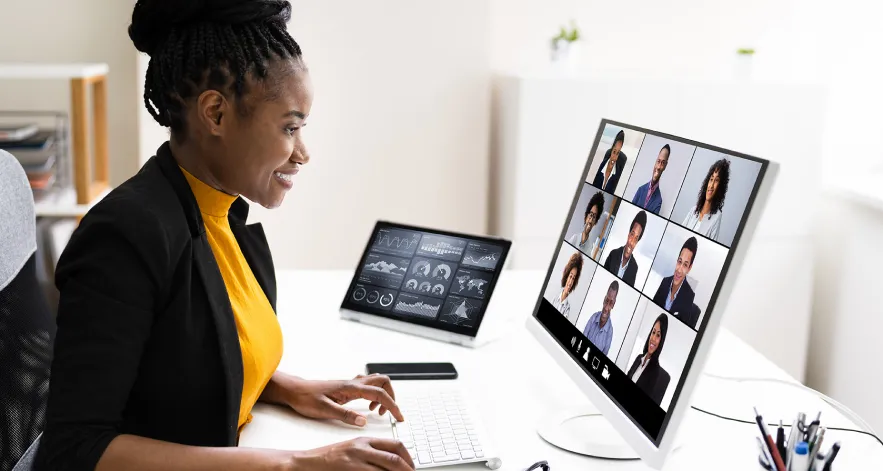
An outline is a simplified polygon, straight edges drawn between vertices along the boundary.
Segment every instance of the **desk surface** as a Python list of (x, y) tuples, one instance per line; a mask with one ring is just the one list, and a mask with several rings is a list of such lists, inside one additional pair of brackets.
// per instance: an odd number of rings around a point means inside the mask
[[(367, 362), (428, 361), (453, 361), (460, 374), (459, 385), (473, 399), (503, 461), (503, 470), (520, 470), (539, 459), (547, 459), (555, 471), (584, 469), (601, 470), (648, 470), (641, 462), (616, 462), (591, 459), (560, 450), (541, 439), (536, 432), (537, 424), (554, 412), (575, 406), (592, 406), (522, 325), (536, 302), (544, 273), (507, 271), (499, 283), (488, 314), (506, 319), (499, 323), (506, 335), (480, 348), (470, 349), (341, 320), (337, 311), (353, 272), (333, 271), (295, 271), (278, 273), (278, 314), (286, 342), (280, 370), (311, 379), (342, 379), (361, 374)], [(727, 416), (753, 420), (752, 406), (757, 406), (769, 421), (792, 420), (798, 411), (810, 413), (821, 410), (825, 426), (856, 427), (852, 423), (815, 396), (790, 386), (765, 383), (737, 383), (702, 377), (692, 400), (695, 406)], [(718, 419), (690, 410), (682, 428), (685, 444), (670, 455), (665, 470), (756, 470), (756, 427)], [(239, 446), (284, 449), (308, 449), (361, 436), (391, 436), (387, 419), (370, 413), (368, 426), (363, 430), (336, 423), (311, 421), (281, 408), (260, 404), (254, 410), (254, 421), (243, 430)], [(791, 380), (788, 375), (726, 330), (720, 332), (705, 371), (720, 375)], [(843, 449), (837, 459), (837, 469), (870, 469), (869, 463), (883, 463), (883, 448), (871, 438), (853, 433), (828, 431), (826, 442), (843, 441)], [(470, 465), (454, 469), (487, 470), (483, 465)], [(412, 384), (395, 384), (396, 390), (405, 393)], [(367, 412), (367, 403), (355, 403), (351, 407)], [(727, 454), (725, 459), (715, 456), (721, 449)]]

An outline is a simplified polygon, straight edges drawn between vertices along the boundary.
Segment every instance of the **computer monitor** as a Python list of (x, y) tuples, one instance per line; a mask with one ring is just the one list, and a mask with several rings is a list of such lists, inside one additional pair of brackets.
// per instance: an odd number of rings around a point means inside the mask
[(673, 445), (676, 430), (690, 404), (690, 396), (720, 324), (720, 315), (730, 293), (778, 168), (774, 163), (721, 148), (617, 122), (602, 121), (570, 207), (539, 298), (527, 327), (576, 383), (630, 448), (629, 453), (606, 446), (593, 449), (593, 439), (602, 442), (608, 438), (588, 435), (570, 437), (562, 430), (540, 434), (557, 445), (585, 454), (613, 458), (640, 457), (651, 467), (660, 468)]

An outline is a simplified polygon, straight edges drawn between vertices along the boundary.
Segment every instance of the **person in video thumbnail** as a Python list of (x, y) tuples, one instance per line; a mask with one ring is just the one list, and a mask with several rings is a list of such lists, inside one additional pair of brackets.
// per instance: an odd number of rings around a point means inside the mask
[(729, 183), (730, 162), (724, 158), (715, 162), (709, 169), (698, 195), (697, 203), (687, 214), (682, 225), (695, 232), (713, 239), (717, 239), (720, 229), (722, 212)]
[(570, 320), (570, 308), (569, 295), (577, 288), (583, 265), (583, 259), (581, 253), (574, 253), (570, 258), (563, 271), (561, 282), (562, 289), (560, 295), (556, 296), (553, 301), (554, 307), (566, 317)]
[(666, 168), (671, 151), (670, 145), (666, 144), (661, 149), (658, 154), (650, 181), (639, 188), (633, 198), (632, 203), (655, 214), (659, 214), (661, 210), (663, 202), (663, 197), (659, 185), (660, 179)]
[(586, 325), (583, 333), (589, 340), (597, 348), (607, 356), (612, 342), (613, 334), (613, 326), (610, 318), (611, 312), (615, 305), (619, 289), (619, 281), (613, 280), (608, 289), (602, 305), (602, 310), (593, 314)]
[(663, 349), (667, 332), (668, 322), (666, 314), (662, 313), (656, 320), (646, 341), (642, 353), (635, 360), (627, 374), (631, 380), (657, 404), (661, 404), (663, 398), (670, 381), (670, 375), (662, 367), (659, 362)]
[(633, 288), (638, 269), (638, 264), (633, 258), (633, 253), (636, 246), (642, 237), (647, 221), (647, 216), (645, 211), (640, 211), (635, 217), (632, 222), (625, 246), (614, 250), (609, 253), (604, 265), (606, 269), (612, 273), (616, 274)]
[(683, 245), (678, 257), (673, 275), (663, 279), (653, 299), (656, 304), (663, 307), (694, 329), (698, 315), (697, 310), (693, 304), (695, 293), (689, 284), (687, 277), (695, 261), (698, 246), (696, 237), (690, 237)]
[(620, 130), (616, 135), (614, 141), (613, 146), (607, 150), (599, 168), (593, 181), (593, 186), (600, 188), (610, 193), (614, 192), (618, 183), (619, 179), (627, 161), (627, 156), (621, 152), (625, 137), (624, 131)]
[(598, 191), (591, 198), (585, 210), (584, 221), (584, 226), (582, 231), (571, 235), (569, 239), (569, 243), (577, 247), (586, 254), (590, 254), (592, 243), (588, 239), (591, 232), (597, 223), (603, 211), (604, 197), (602, 192)]

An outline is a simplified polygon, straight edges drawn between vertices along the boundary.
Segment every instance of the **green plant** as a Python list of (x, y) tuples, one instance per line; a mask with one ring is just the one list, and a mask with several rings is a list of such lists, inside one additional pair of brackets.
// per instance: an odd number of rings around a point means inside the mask
[(563, 40), (572, 43), (577, 41), (581, 38), (581, 34), (579, 29), (575, 22), (571, 20), (571, 27), (569, 30), (566, 26), (561, 26), (559, 34), (552, 38), (552, 42), (554, 43), (560, 40)]
[(737, 54), (742, 55), (751, 55), (755, 54), (755, 49), (751, 48), (741, 48), (737, 49)]

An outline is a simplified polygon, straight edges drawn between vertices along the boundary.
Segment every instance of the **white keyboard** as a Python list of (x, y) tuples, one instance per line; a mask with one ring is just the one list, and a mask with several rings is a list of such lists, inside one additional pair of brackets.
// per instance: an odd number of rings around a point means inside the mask
[(405, 418), (405, 422), (399, 423), (391, 418), (394, 436), (403, 443), (408, 450), (417, 468), (426, 468), (487, 461), (490, 469), (497, 469), (501, 464), (499, 459), (489, 453), (487, 438), (481, 425), (470, 411), (460, 392), (454, 389), (416, 391), (403, 397), (397, 397), (397, 402)]

